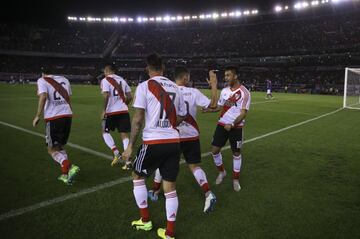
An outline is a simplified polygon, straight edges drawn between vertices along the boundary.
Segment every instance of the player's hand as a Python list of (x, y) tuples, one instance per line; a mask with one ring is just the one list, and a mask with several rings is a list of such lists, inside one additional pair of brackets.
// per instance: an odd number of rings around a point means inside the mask
[(233, 126), (230, 124), (226, 124), (224, 127), (225, 130), (230, 131), (231, 130)]
[(217, 80), (217, 76), (214, 70), (210, 70), (209, 73), (209, 79), (207, 79), (207, 81), (209, 85), (209, 86), (213, 87), (217, 87), (218, 82)]
[(35, 126), (39, 123), (40, 119), (39, 116), (35, 116), (32, 123), (33, 127), (37, 127)]
[(126, 150), (122, 153), (122, 159), (125, 161), (129, 161), (130, 158), (132, 154), (132, 147), (129, 145)]

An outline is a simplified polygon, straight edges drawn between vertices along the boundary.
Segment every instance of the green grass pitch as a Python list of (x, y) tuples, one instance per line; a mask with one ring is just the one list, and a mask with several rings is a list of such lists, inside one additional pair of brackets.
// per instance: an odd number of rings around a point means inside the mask
[[(243, 165), (240, 178), (242, 189), (239, 193), (233, 192), (230, 175), (219, 187), (214, 184), (217, 172), (210, 156), (202, 158), (202, 166), (205, 170), (211, 187), (218, 199), (214, 212), (206, 216), (203, 212), (203, 194), (186, 165), (182, 165), (177, 184), (180, 205), (177, 219), (176, 238), (213, 238), (360, 238), (360, 110), (342, 110), (336, 113), (246, 144), (243, 149)], [(56, 179), (60, 172), (59, 166), (47, 155), (44, 139), (0, 124), (0, 216), (10, 211), (81, 191), (114, 180), (130, 176), (130, 172), (123, 172), (120, 167), (111, 168), (109, 160), (67, 146), (70, 160), (82, 168), (74, 186), (65, 186)], [(129, 223), (139, 217), (132, 191), (131, 180), (114, 186), (9, 218), (0, 221), (0, 238), (97, 238), (108, 239), (156, 238), (156, 229), (150, 232), (134, 231)], [(254, 92), (252, 96), (252, 105), (247, 120), (244, 137), (248, 140), (333, 111), (341, 107), (342, 97), (275, 93), (276, 100), (266, 101), (264, 92)], [(101, 137), (100, 117), (102, 97), (98, 86), (73, 86), (73, 105), (74, 115), (70, 142), (111, 155)], [(0, 121), (44, 134), (44, 123), (33, 129), (31, 123), (37, 104), (36, 85), (2, 85), (0, 87)], [(206, 114), (199, 113), (198, 117), (201, 133), (202, 152), (208, 152), (218, 114)], [(164, 198), (157, 203), (149, 202), (154, 229), (165, 226)], [(226, 170), (231, 173), (232, 160), (230, 151), (226, 149), (223, 153)], [(118, 143), (120, 137), (114, 134)]]

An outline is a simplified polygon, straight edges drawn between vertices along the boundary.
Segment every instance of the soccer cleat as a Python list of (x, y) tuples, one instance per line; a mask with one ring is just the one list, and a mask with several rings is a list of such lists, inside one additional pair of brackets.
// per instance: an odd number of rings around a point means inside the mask
[(127, 160), (122, 168), (124, 170), (130, 170), (132, 168), (132, 164), (130, 160), (128, 162)]
[(120, 154), (115, 154), (113, 159), (111, 163), (111, 166), (115, 166), (115, 165), (120, 163), (122, 158), (121, 154), (119, 153)]
[(79, 167), (73, 164), (70, 169), (68, 173), (68, 180), (71, 184), (72, 183), (76, 175), (79, 173), (80, 169)]
[(64, 174), (63, 174), (59, 176), (58, 179), (59, 180), (63, 182), (68, 185), (71, 185), (71, 183), (68, 179), (68, 175)]
[(139, 220), (135, 221), (134, 220), (131, 224), (134, 229), (139, 230), (149, 231), (152, 230), (152, 223), (151, 221), (147, 222), (143, 222), (141, 217)]
[(223, 172), (219, 172), (217, 179), (216, 177), (216, 183), (215, 181), (216, 185), (217, 185), (221, 184), (223, 180), (226, 175), (226, 171), (221, 171)]
[(158, 236), (163, 239), (175, 239), (175, 237), (171, 237), (165, 234), (166, 233), (166, 229), (163, 228), (159, 228), (157, 231)]
[(238, 192), (239, 191), (241, 190), (241, 186), (240, 185), (239, 180), (233, 180), (233, 185), (234, 191)]
[(214, 209), (214, 208), (216, 201), (216, 197), (211, 191), (208, 196), (207, 196), (205, 200), (204, 213), (208, 213), (213, 211)]
[(158, 197), (159, 191), (157, 191), (149, 190), (148, 192), (148, 196), (151, 201), (158, 201)]

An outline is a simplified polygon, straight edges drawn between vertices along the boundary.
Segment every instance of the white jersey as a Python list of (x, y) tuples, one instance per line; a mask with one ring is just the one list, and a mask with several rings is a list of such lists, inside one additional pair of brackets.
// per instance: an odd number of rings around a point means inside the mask
[[(42, 77), (37, 80), (37, 94), (39, 95), (43, 93), (47, 93), (47, 98), (44, 109), (44, 119), (47, 121), (65, 117), (72, 117), (72, 112), (71, 107), (63, 97), (57, 92), (55, 88)], [(65, 77), (59, 76), (47, 76), (50, 78), (62, 85), (62, 86), (67, 92), (70, 97), (71, 94), (71, 87), (69, 81)]]
[(180, 134), (180, 141), (187, 141), (199, 139), (199, 128), (196, 121), (197, 107), (201, 107), (206, 108), (211, 104), (211, 100), (203, 94), (197, 89), (183, 86), (179, 86), (180, 92), (184, 99), (187, 111), (187, 116), (185, 120), (178, 127)]
[(180, 142), (179, 133), (176, 127), (176, 116), (186, 116), (186, 109), (184, 101), (178, 87), (175, 83), (164, 77), (160, 76), (156, 76), (140, 84), (139, 85), (136, 90), (133, 107), (145, 109), (145, 126), (143, 130), (143, 144), (159, 144)]
[[(106, 115), (114, 115), (119, 114), (128, 113), (128, 107), (125, 102), (125, 94), (131, 92), (131, 89), (125, 80), (121, 77), (117, 75), (113, 74), (109, 75), (103, 79), (102, 80), (100, 85), (102, 92), (102, 93), (107, 92), (108, 92), (110, 96), (106, 110)], [(114, 81), (120, 86), (122, 92), (118, 92), (112, 84), (109, 82)]]
[[(224, 88), (221, 92), (219, 100), (217, 104), (223, 107), (218, 124), (221, 125), (232, 124), (241, 113), (243, 109), (249, 110), (251, 99), (250, 93), (242, 84), (239, 88), (233, 90), (229, 87)], [(240, 128), (244, 126), (245, 120), (242, 121), (233, 127)]]

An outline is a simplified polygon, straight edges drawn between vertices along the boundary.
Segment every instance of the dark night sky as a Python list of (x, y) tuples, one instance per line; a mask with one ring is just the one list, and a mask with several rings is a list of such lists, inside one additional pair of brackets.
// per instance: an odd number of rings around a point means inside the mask
[(84, 15), (101, 16), (126, 15), (136, 16), (141, 15), (171, 14), (176, 14), (197, 13), (218, 10), (227, 10), (239, 8), (256, 8), (268, 10), (272, 8), (277, 3), (285, 2), (282, 0), (262, 0), (248, 0), (238, 1), (222, 0), (218, 1), (210, 0), (191, 1), (185, 0), (172, 1), (156, 0), (97, 0), (49, 0), (45, 1), (27, 0), (15, 1), (17, 0), (7, 1), (7, 6), (1, 6), (1, 21), (12, 22), (21, 22), (43, 24), (59, 24), (65, 21), (65, 17), (69, 15)]

